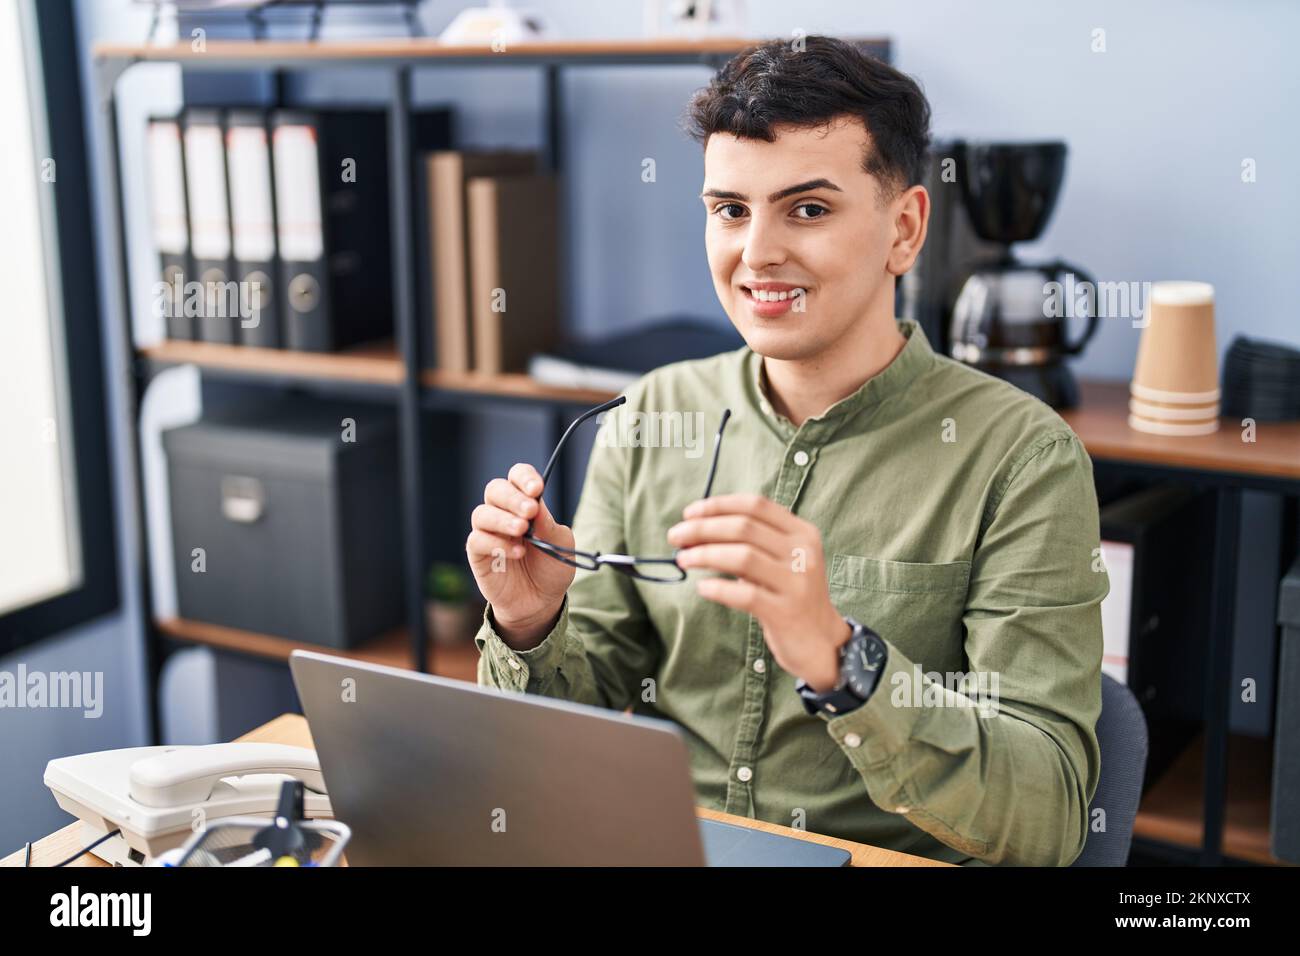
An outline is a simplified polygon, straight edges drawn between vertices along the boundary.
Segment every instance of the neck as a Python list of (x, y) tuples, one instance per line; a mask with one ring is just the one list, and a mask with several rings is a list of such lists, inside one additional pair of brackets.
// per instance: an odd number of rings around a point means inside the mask
[(820, 415), (835, 404), (855, 392), (866, 382), (887, 367), (901, 351), (907, 340), (898, 329), (895, 319), (886, 312), (856, 325), (845, 337), (818, 355), (798, 360), (777, 360), (767, 357), (761, 359), (770, 399), (775, 409), (797, 427), (809, 418)]

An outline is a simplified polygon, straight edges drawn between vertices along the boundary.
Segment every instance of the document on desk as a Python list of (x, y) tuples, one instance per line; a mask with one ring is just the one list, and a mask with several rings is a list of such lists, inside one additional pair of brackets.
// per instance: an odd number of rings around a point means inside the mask
[(1127, 677), (1130, 641), (1130, 624), (1132, 609), (1132, 595), (1134, 552), (1133, 545), (1122, 542), (1102, 540), (1101, 544), (1102, 558), (1110, 583), (1110, 589), (1101, 606), (1103, 637), (1103, 672), (1122, 684), (1127, 685)]

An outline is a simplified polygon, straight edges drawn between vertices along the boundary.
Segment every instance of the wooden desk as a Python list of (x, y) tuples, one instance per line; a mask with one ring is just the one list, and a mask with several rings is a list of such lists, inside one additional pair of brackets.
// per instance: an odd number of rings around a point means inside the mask
[[(699, 817), (755, 828), (843, 849), (852, 853), (852, 866), (951, 866), (949, 864), (907, 854), (797, 830), (787, 827), (697, 807)], [(278, 743), (308, 747), (314, 746), (305, 717), (287, 713), (240, 737), (240, 741)], [(31, 866), (50, 866), (70, 856), (81, 848), (79, 836), (81, 821), (76, 821), (33, 844)], [(0, 861), (0, 866), (23, 867), (25, 853), (21, 849)], [(70, 866), (108, 866), (97, 858), (86, 853)]]
[(1271, 483), (1276, 491), (1300, 492), (1300, 421), (1257, 424), (1254, 443), (1243, 442), (1241, 421), (1222, 417), (1218, 432), (1202, 436), (1162, 436), (1135, 431), (1128, 424), (1129, 383), (1125, 382), (1080, 381), (1080, 406), (1060, 414), (1082, 441), (1093, 460), (1145, 465), (1227, 479), (1246, 487), (1262, 481)]

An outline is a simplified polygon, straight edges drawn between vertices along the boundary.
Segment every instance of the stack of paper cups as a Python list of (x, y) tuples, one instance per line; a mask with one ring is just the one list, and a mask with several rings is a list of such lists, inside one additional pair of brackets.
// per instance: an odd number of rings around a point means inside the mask
[(1182, 436), (1208, 434), (1217, 431), (1220, 402), (1217, 344), (1214, 321), (1214, 286), (1201, 282), (1176, 281), (1153, 283), (1147, 303), (1147, 322), (1141, 337), (1131, 389), (1129, 426), (1147, 433)]

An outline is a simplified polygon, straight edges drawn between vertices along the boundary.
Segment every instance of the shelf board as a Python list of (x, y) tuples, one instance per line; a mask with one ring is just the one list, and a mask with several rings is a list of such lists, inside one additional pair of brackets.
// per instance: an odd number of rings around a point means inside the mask
[(194, 364), (204, 368), (254, 375), (309, 379), (322, 379), (397, 386), (404, 379), (404, 366), (392, 340), (365, 343), (340, 352), (324, 353), (167, 339), (137, 351), (140, 357), (151, 362), (167, 365)]
[[(1222, 850), (1225, 856), (1262, 864), (1283, 865), (1270, 853), (1270, 825), (1272, 740), (1233, 734), (1229, 738), (1228, 761), (1229, 770)], [(1203, 839), (1204, 736), (1199, 734), (1142, 798), (1134, 825), (1134, 835), (1199, 850)]]
[[(739, 37), (602, 39), (522, 42), (509, 45), (499, 52), (488, 45), (454, 45), (427, 37), (405, 37), (314, 41), (298, 40), (216, 40), (208, 42), (202, 52), (193, 50), (189, 41), (161, 44), (99, 42), (92, 47), (95, 58), (115, 58), (208, 66), (232, 62), (265, 63), (272, 68), (286, 63), (344, 61), (397, 62), (419, 60), (442, 62), (498, 60), (526, 62), (561, 60), (575, 63), (626, 60), (633, 62), (688, 62), (697, 58), (732, 55), (769, 38), (743, 38)], [(877, 50), (888, 50), (889, 40), (882, 38), (863, 38), (850, 41)]]
[(443, 370), (425, 370), (421, 376), (422, 384), (430, 388), (463, 393), (567, 402), (594, 405), (602, 403), (614, 397), (617, 393), (594, 389), (556, 386), (539, 382), (524, 373), (508, 373), (488, 374), (473, 372), (454, 372)]
[[(192, 341), (164, 340), (160, 343), (139, 349), (137, 355), (146, 362), (167, 366), (188, 364), (245, 377), (334, 381), (392, 386), (399, 386), (404, 379), (404, 367), (400, 354), (391, 340), (364, 344), (339, 353), (319, 353)], [(562, 387), (541, 383), (522, 373), (491, 374), (426, 370), (420, 374), (420, 384), (426, 388), (468, 394), (595, 405), (614, 397), (614, 393), (595, 389)]]
[[(158, 619), (155, 623), (159, 630), (177, 640), (257, 657), (287, 661), (292, 650), (300, 648), (402, 669), (413, 669), (415, 665), (406, 628), (399, 628), (353, 649), (340, 649), (298, 641), (286, 638), (174, 617)], [(429, 642), (433, 674), (471, 682), (476, 682), (478, 651), (472, 642), (453, 645), (435, 645)]]

